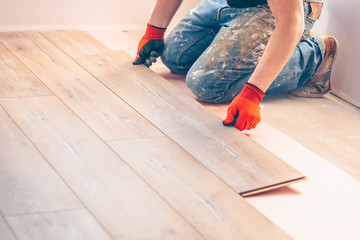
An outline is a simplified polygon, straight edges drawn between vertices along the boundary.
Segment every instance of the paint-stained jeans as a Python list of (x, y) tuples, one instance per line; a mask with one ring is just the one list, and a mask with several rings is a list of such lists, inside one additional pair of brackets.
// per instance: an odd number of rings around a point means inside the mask
[[(200, 100), (211, 103), (229, 102), (239, 93), (253, 72), (275, 27), (275, 20), (268, 5), (241, 9), (228, 7), (226, 0), (203, 0), (198, 6), (189, 12), (184, 18), (173, 30), (165, 40), (165, 47), (162, 57), (164, 64), (174, 73), (186, 74), (187, 85)], [(299, 42), (291, 58), (282, 71), (265, 93), (295, 90), (303, 85), (305, 81), (314, 75), (323, 61), (324, 51), (324, 44), (320, 37), (310, 37)], [(310, 3), (304, 2), (305, 20), (305, 26), (304, 37), (310, 30), (316, 21), (308, 17), (311, 11)]]

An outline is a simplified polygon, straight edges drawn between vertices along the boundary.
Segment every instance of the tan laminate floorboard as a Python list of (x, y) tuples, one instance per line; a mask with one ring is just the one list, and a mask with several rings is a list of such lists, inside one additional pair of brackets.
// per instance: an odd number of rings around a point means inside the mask
[(259, 213), (240, 196), (233, 190), (203, 166), (189, 154), (168, 138), (164, 137), (165, 138), (110, 141), (110, 146), (158, 192), (189, 222), (207, 239), (219, 240), (250, 239), (289, 239), (287, 235)]
[(299, 98), (286, 94), (274, 94), (264, 99), (262, 111), (264, 120), (296, 141), (328, 161), (345, 171), (352, 176), (360, 181), (360, 109), (353, 106), (329, 94), (317, 99)]
[[(128, 110), (128, 105), (114, 105), (101, 99), (112, 93), (61, 51), (67, 51), (77, 55), (89, 56), (100, 51), (109, 51), (105, 48), (98, 47), (91, 37), (80, 32), (48, 32), (46, 33), (1, 33), (0, 38), (28, 68), (36, 74), (62, 101), (55, 97), (4, 99), (0, 102), (35, 145), (109, 234), (115, 239), (127, 238), (174, 239), (185, 236), (189, 239), (231, 239), (289, 239), (288, 235), (281, 230), (252, 207), (233, 190), (206, 168), (196, 159), (150, 124), (142, 127), (139, 131), (150, 127), (151, 134), (142, 135), (135, 139), (107, 142), (122, 158), (116, 155), (98, 136), (106, 140), (117, 139), (104, 137), (96, 126), (103, 123), (98, 119), (90, 124), (98, 115), (88, 113), (105, 106), (108, 112)], [(36, 240), (40, 236), (52, 236), (71, 239), (68, 229), (73, 225), (81, 230), (83, 226), (76, 223), (64, 224), (65, 220), (56, 211), (30, 216), (21, 215), (9, 217), (15, 230), (21, 231), (21, 236), (34, 235)], [(138, 120), (147, 122), (143, 118), (130, 108), (133, 119), (119, 118), (126, 123)], [(55, 42), (59, 33), (63, 36), (58, 39), (64, 39), (60, 51), (46, 39)], [(109, 57), (102, 64), (95, 60), (93, 64), (108, 65)], [(55, 227), (43, 230), (49, 223), (53, 223)], [(132, 87), (124, 83), (123, 88), (132, 91)], [(56, 235), (57, 227), (64, 228), (62, 232)], [(83, 86), (92, 92), (81, 91)], [(134, 126), (125, 136), (131, 135)], [(121, 101), (115, 96), (110, 100)], [(91, 103), (93, 98), (97, 99), (96, 104)], [(142, 93), (133, 93), (140, 98)], [(82, 104), (82, 99), (87, 99), (86, 104)], [(114, 129), (123, 132), (113, 124)], [(155, 101), (162, 97), (157, 94)], [(84, 41), (91, 44), (80, 45)], [(96, 134), (87, 128), (88, 125)], [(130, 165), (131, 170), (123, 161)], [(88, 236), (84, 233), (78, 236)]]
[(182, 147), (237, 191), (242, 194), (249, 194), (305, 179), (304, 175), (294, 169), (234, 128), (227, 128), (222, 125), (220, 119), (200, 104), (186, 95), (156, 74), (143, 66), (132, 66), (130, 57), (122, 52), (109, 52), (109, 53), (77, 58), (78, 62), (119, 96), (169, 137)]
[(137, 175), (100, 139), (73, 114), (64, 104), (54, 97), (43, 97), (39, 98), (17, 99), (8, 99), (1, 102), (12, 117), (67, 183), (73, 191), (110, 234), (115, 239), (179, 239), (186, 235), (185, 239), (202, 239), (199, 234), (160, 197)]
[[(143, 66), (131, 66), (132, 58), (122, 52), (107, 52), (103, 54), (88, 55), (92, 52), (73, 49), (78, 47), (74, 44), (64, 47), (62, 41), (55, 36), (65, 34), (68, 38), (72, 38), (72, 32), (53, 32), (44, 36), (51, 36), (51, 41), (79, 63), (126, 102), (172, 139), (206, 166), (241, 194), (247, 195), (286, 185), (295, 182), (304, 180), (305, 176), (297, 171), (233, 128), (224, 128), (221, 124), (221, 120), (208, 110), (157, 75)], [(85, 42), (93, 44), (100, 49), (103, 45), (87, 34), (76, 31), (78, 42), (80, 38)], [(85, 57), (78, 57), (81, 53)]]
[(20, 97), (25, 96), (36, 96), (51, 95), (51, 93), (39, 79), (38, 79), (7, 49), (4, 45), (0, 43), (0, 98)]
[(51, 90), (100, 136), (106, 140), (151, 137), (164, 136), (159, 131), (137, 113), (87, 72), (39, 33), (33, 32), (25, 33), (0, 33), (0, 42), (2, 42)]
[(41, 240), (108, 240), (112, 239), (108, 235), (87, 211), (83, 209), (76, 210), (55, 212), (7, 217), (6, 219), (19, 240), (37, 239)]
[(89, 35), (88, 33), (80, 31), (47, 31), (40, 33), (44, 36), (50, 41), (54, 43), (61, 49), (65, 52), (74, 57), (78, 57), (95, 54), (110, 51), (110, 49), (105, 46)]
[[(79, 208), (83, 207), (76, 197), (64, 183), (50, 166), (39, 152), (4, 111), (0, 106), (0, 109), (0, 206), (0, 210), (4, 216), (22, 214), (35, 213), (39, 212)], [(31, 116), (25, 115), (24, 118), (30, 118), (36, 116)]]

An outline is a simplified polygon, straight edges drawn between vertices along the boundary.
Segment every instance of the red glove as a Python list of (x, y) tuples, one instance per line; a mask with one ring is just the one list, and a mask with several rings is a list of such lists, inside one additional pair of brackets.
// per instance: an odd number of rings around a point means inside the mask
[(147, 29), (144, 35), (140, 41), (138, 45), (138, 49), (136, 58), (133, 62), (134, 65), (138, 65), (143, 64), (147, 66), (147, 67), (151, 66), (153, 62), (156, 62), (156, 58), (160, 56), (164, 48), (164, 33), (165, 35), (166, 28), (160, 28), (153, 26), (148, 23), (147, 25)]
[(247, 83), (242, 90), (233, 100), (230, 104), (227, 111), (227, 116), (225, 120), (223, 120), (223, 125), (228, 126), (234, 126), (241, 131), (245, 130), (245, 129), (249, 130), (256, 127), (256, 125), (260, 122), (261, 118), (260, 113), (260, 109), (259, 105), (262, 99), (266, 95), (262, 91), (253, 85)]

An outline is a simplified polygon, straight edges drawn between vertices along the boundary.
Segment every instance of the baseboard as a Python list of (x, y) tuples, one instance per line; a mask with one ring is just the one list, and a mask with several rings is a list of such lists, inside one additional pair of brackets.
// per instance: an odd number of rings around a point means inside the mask
[(0, 25), (0, 32), (26, 31), (42, 31), (63, 30), (71, 30), (94, 31), (144, 31), (144, 30), (146, 26), (145, 24), (120, 24), (116, 25)]
[(335, 96), (352, 105), (357, 108), (360, 108), (360, 101), (355, 99), (342, 91), (334, 89), (335, 90), (332, 90), (331, 94)]

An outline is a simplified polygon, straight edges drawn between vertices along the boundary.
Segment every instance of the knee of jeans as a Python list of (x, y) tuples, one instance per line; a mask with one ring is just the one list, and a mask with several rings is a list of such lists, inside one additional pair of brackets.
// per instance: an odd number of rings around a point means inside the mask
[(161, 60), (163, 63), (171, 72), (179, 74), (186, 74), (187, 72), (187, 70), (181, 68), (178, 63), (177, 57), (175, 54), (171, 53), (171, 50), (169, 50), (166, 48), (165, 48), (161, 56)]
[(186, 76), (186, 82), (188, 87), (194, 94), (197, 98), (202, 100), (204, 94), (205, 96), (206, 92), (203, 86), (203, 84), (204, 84), (201, 76), (199, 76), (198, 71), (192, 71), (192, 69), (190, 69)]
[(193, 93), (197, 98), (198, 100), (209, 103), (215, 103), (219, 102), (219, 96), (216, 95), (213, 87), (208, 83), (212, 82), (209, 75), (202, 74), (201, 70), (192, 71), (192, 69), (190, 69), (190, 70), (186, 76), (186, 82), (188, 87)]

